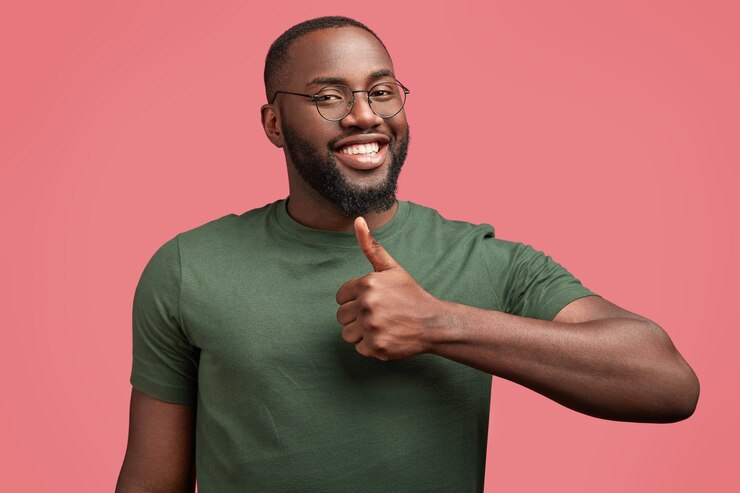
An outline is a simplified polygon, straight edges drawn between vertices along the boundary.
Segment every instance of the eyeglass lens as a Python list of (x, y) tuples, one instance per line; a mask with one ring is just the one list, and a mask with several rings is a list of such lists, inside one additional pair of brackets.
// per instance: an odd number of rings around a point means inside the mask
[[(354, 97), (365, 97), (364, 92), (355, 95), (348, 86), (337, 85), (323, 88), (317, 95), (316, 104), (319, 113), (328, 120), (341, 120), (351, 111), (354, 101)], [(404, 105), (406, 93), (398, 83), (388, 82), (375, 85), (368, 91), (370, 106), (374, 113), (383, 118), (389, 118), (400, 112)]]

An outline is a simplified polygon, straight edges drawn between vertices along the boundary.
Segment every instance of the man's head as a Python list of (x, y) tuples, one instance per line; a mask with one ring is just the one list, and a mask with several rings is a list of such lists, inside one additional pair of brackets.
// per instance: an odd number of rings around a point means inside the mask
[[(383, 44), (371, 30), (357, 21), (342, 17), (327, 17), (307, 21), (291, 28), (274, 42), (268, 54), (265, 69), (265, 87), (269, 103), (262, 107), (262, 120), (267, 136), (276, 146), (284, 148), (291, 186), (291, 195), (320, 196), (334, 204), (347, 217), (388, 210), (394, 204), (397, 179), (406, 156), (408, 141), (408, 127), (403, 109), (388, 118), (379, 117), (368, 103), (368, 89), (380, 83), (395, 83), (392, 61)], [(354, 92), (354, 104), (347, 115), (336, 121), (327, 120), (317, 109), (317, 102), (310, 97), (328, 86), (344, 85)], [(379, 103), (382, 92), (376, 92), (375, 110), (384, 115)]]
[(289, 54), (289, 48), (295, 40), (313, 32), (323, 29), (333, 29), (347, 27), (353, 27), (362, 29), (373, 35), (384, 48), (385, 47), (381, 40), (369, 27), (351, 18), (339, 16), (329, 16), (311, 19), (300, 23), (287, 30), (273, 42), (266, 57), (264, 71), (264, 81), (267, 99), (271, 101), (275, 92), (285, 85), (285, 79), (289, 70), (290, 59)]

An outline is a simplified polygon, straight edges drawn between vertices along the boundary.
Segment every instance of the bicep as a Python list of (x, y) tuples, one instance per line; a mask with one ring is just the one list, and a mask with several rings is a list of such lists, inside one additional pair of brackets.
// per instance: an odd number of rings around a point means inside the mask
[(188, 404), (174, 404), (158, 400), (132, 388), (130, 411), (129, 431), (127, 448), (116, 491), (140, 491), (173, 492), (194, 491), (195, 469), (194, 457), (195, 431), (195, 406)]
[(576, 299), (565, 306), (551, 319), (555, 322), (572, 323), (577, 323), (608, 318), (629, 318), (641, 320), (647, 320), (646, 318), (626, 310), (599, 296), (587, 296)]

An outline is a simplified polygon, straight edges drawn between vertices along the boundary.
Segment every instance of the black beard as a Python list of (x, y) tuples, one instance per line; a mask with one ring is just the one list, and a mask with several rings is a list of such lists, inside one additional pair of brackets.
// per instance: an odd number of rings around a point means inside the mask
[(314, 190), (337, 206), (346, 217), (354, 217), (364, 215), (370, 212), (381, 212), (389, 210), (396, 202), (397, 181), (408, 151), (409, 133), (408, 127), (401, 139), (394, 138), (388, 143), (386, 152), (390, 153), (391, 159), (386, 177), (382, 183), (375, 187), (361, 188), (350, 183), (339, 169), (332, 151), (334, 143), (346, 135), (329, 142), (327, 152), (323, 155), (293, 129), (283, 123), (283, 132), (286, 150), (299, 174)]

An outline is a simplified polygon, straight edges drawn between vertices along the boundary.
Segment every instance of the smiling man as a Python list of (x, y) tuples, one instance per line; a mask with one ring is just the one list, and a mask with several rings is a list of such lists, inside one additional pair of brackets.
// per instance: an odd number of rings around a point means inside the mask
[(155, 253), (143, 273), (134, 298), (132, 390), (129, 441), (116, 491), (192, 491), (197, 473), (199, 492), (274, 491), (482, 491), (483, 485), (492, 375), (512, 380), (579, 412), (607, 419), (670, 423), (692, 415), (698, 396), (698, 380), (663, 330), (653, 322), (616, 306), (589, 290), (555, 261), (527, 245), (495, 238), (493, 227), (443, 219), (434, 209), (395, 199), (396, 184), (407, 153), (409, 134), (404, 105), (410, 91), (398, 80), (389, 54), (377, 36), (363, 24), (340, 16), (307, 20), (285, 32), (270, 48), (265, 67), (266, 104), (260, 109), (266, 136), (285, 153), (290, 196), (241, 215), (229, 215), (174, 237)]
[(262, 107), (262, 116), (266, 134), (275, 145), (284, 149), (288, 172), (290, 195), (287, 207), (291, 217), (306, 226), (329, 230), (352, 231), (352, 219), (360, 215), (366, 215), (371, 224), (381, 226), (396, 214), (395, 194), (397, 181), (407, 152), (409, 133), (403, 107), (408, 90), (395, 78), (392, 63), (388, 53), (374, 34), (358, 26), (315, 30), (305, 34), (299, 26), (294, 33), (288, 34), (290, 53), (277, 41), (268, 56), (265, 72), (266, 93), (270, 103)]

